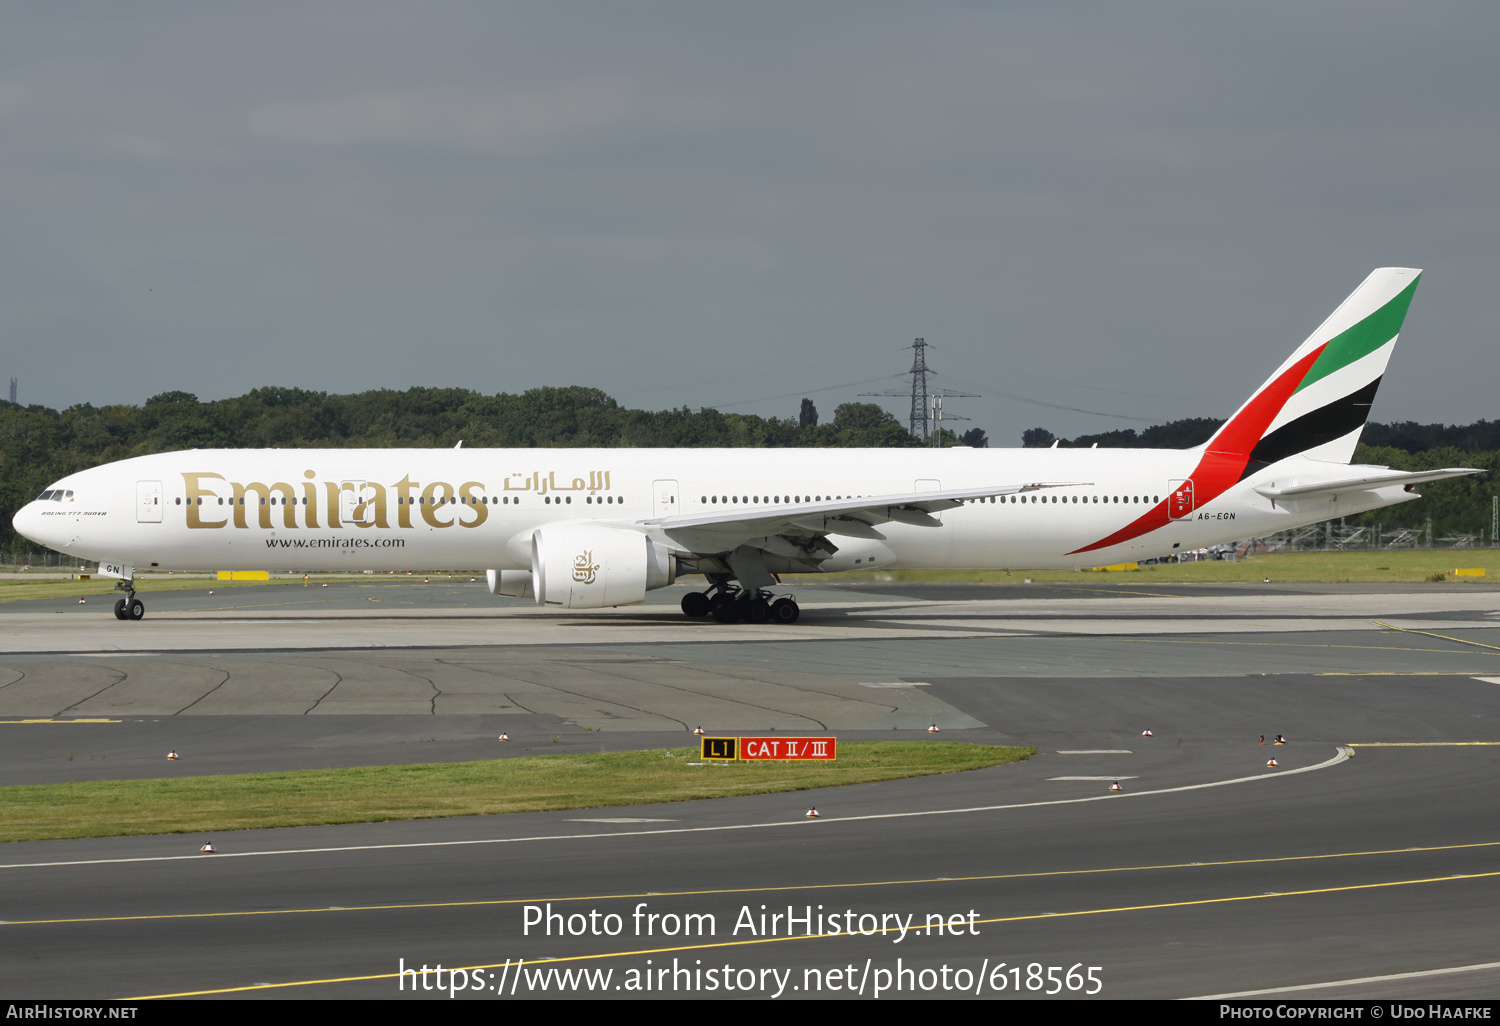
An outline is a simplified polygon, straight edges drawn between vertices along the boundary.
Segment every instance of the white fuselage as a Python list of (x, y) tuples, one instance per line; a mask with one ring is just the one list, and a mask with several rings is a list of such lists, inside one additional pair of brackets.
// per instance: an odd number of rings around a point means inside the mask
[(1289, 509), (1255, 492), (1253, 485), (1278, 477), (1304, 484), (1350, 472), (1348, 467), (1294, 456), (1189, 508), (1176, 507), (1166, 523), (1102, 547), (1097, 544), (1126, 529), (1193, 474), (1202, 450), (948, 449), (571, 449), (195, 450), (138, 457), (73, 474), (53, 486), (68, 493), (62, 501), (32, 501), (16, 515), (15, 526), (26, 537), (82, 559), (113, 562), (143, 570), (411, 570), (447, 567), (529, 570), (532, 532), (553, 524), (595, 522), (639, 529), (684, 558), (705, 554), (704, 532), (664, 530), (653, 520), (784, 507), (828, 499), (967, 488), (978, 490), (1039, 481), (1088, 482), (975, 500), (935, 514), (941, 525), (880, 524), (881, 540), (837, 538), (839, 551), (820, 565), (826, 571), (871, 568), (1064, 568), (1106, 565), (1260, 535), (1417, 497), (1393, 485)]

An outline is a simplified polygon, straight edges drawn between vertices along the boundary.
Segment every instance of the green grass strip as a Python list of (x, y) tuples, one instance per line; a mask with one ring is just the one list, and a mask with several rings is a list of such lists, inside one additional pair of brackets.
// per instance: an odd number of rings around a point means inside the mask
[(1036, 749), (933, 741), (842, 742), (832, 763), (766, 762), (698, 765), (698, 748), (538, 756), (458, 763), (368, 767), (272, 773), (0, 787), (0, 840), (7, 841), (234, 830), (633, 805), (788, 791), (962, 771), (1024, 760)]
[[(1236, 562), (1207, 560), (1175, 564), (1142, 564), (1134, 571), (1012, 570), (1010, 577), (1000, 570), (871, 570), (822, 575), (782, 575), (795, 584), (867, 583), (891, 580), (918, 583), (981, 583), (1019, 587), (1029, 577), (1036, 584), (1060, 583), (1083, 586), (1137, 588), (1145, 584), (1260, 583), (1268, 576), (1273, 583), (1311, 582), (1442, 583), (1459, 586), (1500, 582), (1500, 549), (1418, 549), (1414, 550), (1282, 553), (1254, 556)], [(1488, 571), (1484, 577), (1455, 577), (1450, 572), (1457, 568), (1479, 568)]]
[[(140, 596), (149, 602), (152, 593), (178, 591), (199, 591), (276, 586), (313, 593), (317, 590), (324, 599), (330, 594), (319, 587), (325, 583), (340, 585), (355, 584), (366, 587), (421, 581), (423, 577), (393, 576), (376, 578), (364, 575), (340, 577), (325, 575), (310, 578), (306, 589), (300, 576), (273, 575), (269, 581), (222, 581), (209, 577), (170, 577), (165, 574), (137, 575), (135, 582)], [(0, 578), (0, 602), (31, 600), (87, 598), (90, 602), (102, 599), (109, 605), (125, 593), (115, 590), (115, 579), (95, 576), (88, 580), (78, 581), (65, 578)], [(483, 573), (477, 585), (470, 583), (471, 573), (450, 578), (446, 575), (430, 575), (433, 584), (462, 584), (466, 587), (478, 587), (483, 595)], [(347, 590), (340, 597), (347, 598)]]

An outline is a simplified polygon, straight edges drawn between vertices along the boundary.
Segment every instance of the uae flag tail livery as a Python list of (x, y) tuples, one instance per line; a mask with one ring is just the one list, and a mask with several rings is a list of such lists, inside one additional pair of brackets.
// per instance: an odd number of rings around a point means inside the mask
[(1272, 533), (1418, 498), (1421, 483), (1478, 472), (1464, 467), (1410, 473), (1349, 463), (1418, 282), (1416, 269), (1385, 268), (1374, 271), (1203, 446), (1190, 449), (956, 448), (848, 449), (786, 448), (688, 449), (203, 449), (143, 456), (69, 474), (15, 513), (18, 534), (77, 558), (99, 562), (99, 573), (121, 580), (115, 616), (134, 621), (145, 615), (135, 570), (417, 572), (440, 568), (485, 569), (492, 593), (568, 609), (631, 605), (680, 578), (704, 582), (681, 597), (683, 614), (731, 622), (794, 624), (801, 614), (781, 575), (914, 568), (1086, 568), (1176, 553)]
[[(1377, 268), (1197, 451), (1197, 462), (1187, 476), (1174, 482), (1167, 499), (1127, 526), (1076, 551), (1106, 549), (1190, 516), (1252, 478), (1255, 493), (1270, 501), (1273, 508), (1293, 512), (1325, 504), (1327, 513), (1312, 522), (1416, 497), (1415, 484), (1481, 471), (1459, 467), (1421, 474), (1402, 474), (1382, 468), (1356, 468), (1376, 472), (1351, 475), (1349, 465), (1422, 273), (1415, 268)], [(1335, 508), (1339, 498), (1399, 483), (1405, 491), (1403, 498)], [(1261, 479), (1272, 469), (1281, 470), (1282, 486)]]

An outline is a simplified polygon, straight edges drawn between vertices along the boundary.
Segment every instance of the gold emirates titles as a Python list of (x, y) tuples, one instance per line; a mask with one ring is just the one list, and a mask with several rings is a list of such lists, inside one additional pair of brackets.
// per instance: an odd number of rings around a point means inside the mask
[[(424, 484), (407, 476), (389, 486), (375, 481), (347, 480), (316, 481), (316, 471), (305, 470), (300, 497), (295, 486), (285, 482), (234, 482), (213, 472), (182, 473), (187, 507), (187, 525), (189, 529), (249, 528), (247, 506), (259, 509), (258, 524), (261, 529), (320, 527), (319, 483), (326, 497), (323, 515), (327, 527), (390, 528), (391, 498), (394, 492), (396, 528), (413, 528), (413, 511), (431, 528), (477, 527), (488, 519), (490, 505), (497, 501), (483, 481), (471, 480), (457, 486), (440, 480)], [(552, 493), (583, 493), (613, 502), (609, 471), (590, 471), (587, 479), (578, 476), (559, 484), (554, 470), (544, 476), (539, 472), (506, 476), (501, 492), (542, 496)], [(272, 524), (279, 507), (280, 525)], [(352, 495), (346, 504), (344, 493)], [(211, 519), (222, 512), (223, 519)]]

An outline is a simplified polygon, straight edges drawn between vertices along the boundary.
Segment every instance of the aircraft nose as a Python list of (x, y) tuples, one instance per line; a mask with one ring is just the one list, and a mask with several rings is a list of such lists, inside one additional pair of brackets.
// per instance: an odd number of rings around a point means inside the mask
[[(12, 526), (18, 534), (35, 543), (55, 549), (72, 542), (71, 532), (65, 532), (52, 527), (42, 516), (43, 504), (34, 500), (17, 511), (13, 517)], [(69, 536), (63, 538), (64, 532)]]
[(32, 530), (38, 518), (34, 508), (36, 502), (30, 502), (16, 511), (13, 517), (12, 524), (14, 530), (19, 534), (35, 542)]

